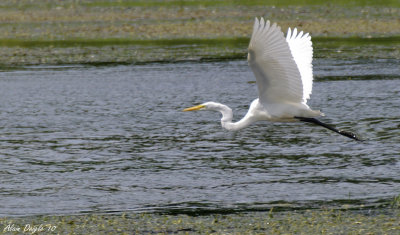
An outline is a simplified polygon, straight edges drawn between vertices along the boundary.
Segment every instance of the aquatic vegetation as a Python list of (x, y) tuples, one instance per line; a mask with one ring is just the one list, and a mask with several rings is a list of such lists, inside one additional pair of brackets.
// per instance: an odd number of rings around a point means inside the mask
[(318, 210), (307, 210), (296, 212), (262, 212), (227, 214), (214, 214), (197, 216), (181, 214), (176, 215), (141, 213), (101, 214), (58, 216), (37, 216), (17, 218), (0, 218), (0, 227), (1, 231), (10, 227), (24, 229), (26, 225), (42, 227), (45, 233), (49, 229), (54, 229), (54, 232), (61, 234), (91, 234), (95, 233), (144, 234), (154, 233), (159, 234), (171, 233), (178, 234), (194, 233), (199, 234), (228, 234), (232, 233), (239, 234), (253, 234), (257, 233), (268, 234), (300, 234), (367, 234), (395, 234), (400, 232), (400, 210), (382, 211), (371, 214), (365, 211)]
[[(242, 37), (240, 38), (184, 39), (139, 39), (135, 40), (129, 39), (77, 39), (48, 41), (44, 40), (27, 41), (14, 39), (0, 40), (2, 47), (0, 51), (0, 66), (4, 68), (14, 66), (44, 64), (137, 64), (155, 62), (199, 61), (245, 59), (247, 55), (247, 49), (249, 38)], [(366, 39), (354, 37), (346, 38), (338, 38), (314, 37), (313, 42), (315, 49), (315, 58), (353, 58), (400, 59), (399, 37), (373, 38)]]
[(391, 202), (391, 206), (394, 208), (398, 208), (396, 209), (400, 208), (400, 193), (398, 196), (394, 197), (393, 201)]
[[(163, 62), (189, 60), (205, 60), (245, 58), (247, 45), (251, 30), (253, 20), (255, 16), (264, 16), (274, 21), (278, 21), (284, 31), (289, 26), (296, 26), (311, 33), (316, 50), (315, 56), (336, 56), (338, 50), (341, 56), (372, 56), (388, 58), (399, 58), (398, 36), (400, 33), (398, 1), (385, 0), (377, 5), (372, 1), (358, 1), (350, 4), (345, 1), (339, 1), (332, 5), (319, 0), (297, 1), (295, 5), (290, 1), (270, 1), (265, 5), (264, 1), (196, 1), (106, 1), (88, 0), (79, 2), (71, 0), (59, 2), (43, 1), (34, 4), (27, 0), (18, 1), (6, 0), (0, 4), (0, 42), (0, 63), (3, 67), (33, 64), (85, 64)], [(346, 49), (350, 42), (358, 47), (364, 45), (362, 50)], [(392, 42), (385, 43), (383, 52), (380, 52), (386, 37)]]

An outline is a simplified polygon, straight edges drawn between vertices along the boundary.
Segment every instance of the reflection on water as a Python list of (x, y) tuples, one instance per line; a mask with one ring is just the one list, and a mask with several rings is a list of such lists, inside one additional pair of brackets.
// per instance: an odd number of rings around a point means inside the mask
[(227, 104), (234, 109), (236, 120), (245, 114), (250, 103), (257, 94), (253, 76), (245, 61), (233, 62), (160, 64), (105, 67), (28, 67), (24, 70), (1, 72), (0, 77), (0, 193), (0, 215), (61, 214), (89, 212), (138, 211), (186, 212), (254, 210), (265, 210), (271, 208), (309, 208), (322, 205), (331, 206), (377, 206), (398, 195), (400, 186), (399, 162), (400, 140), (400, 83), (397, 60), (354, 60), (348, 61), (317, 59), (314, 66), (316, 79), (310, 106), (314, 109), (321, 109), (327, 116), (323, 120), (344, 129), (354, 130), (368, 141), (359, 143), (316, 126), (297, 123), (271, 123), (261, 122), (234, 134), (220, 128), (218, 112), (181, 113), (182, 108), (212, 100)]

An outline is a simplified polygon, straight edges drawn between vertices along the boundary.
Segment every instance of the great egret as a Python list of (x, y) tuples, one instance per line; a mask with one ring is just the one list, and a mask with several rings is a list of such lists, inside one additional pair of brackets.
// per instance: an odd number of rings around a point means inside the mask
[(313, 110), (306, 103), (310, 96), (312, 89), (313, 78), (312, 69), (312, 59), (313, 51), (311, 37), (308, 33), (304, 34), (302, 31), (298, 33), (295, 27), (293, 31), (289, 28), (285, 39), (282, 29), (274, 23), (271, 26), (270, 21), (256, 18), (248, 49), (248, 63), (252, 70), (256, 78), (259, 98), (255, 99), (251, 104), (247, 113), (242, 119), (237, 122), (232, 122), (233, 114), (231, 108), (223, 104), (212, 102), (208, 102), (189, 108), (182, 110), (184, 111), (207, 110), (218, 111), (222, 113), (221, 125), (226, 129), (235, 131), (244, 128), (257, 121), (265, 120), (276, 122), (287, 122), (300, 121), (312, 123), (322, 126), (337, 133), (356, 140), (360, 140), (354, 133), (339, 130), (314, 118), (325, 115), (319, 111)]

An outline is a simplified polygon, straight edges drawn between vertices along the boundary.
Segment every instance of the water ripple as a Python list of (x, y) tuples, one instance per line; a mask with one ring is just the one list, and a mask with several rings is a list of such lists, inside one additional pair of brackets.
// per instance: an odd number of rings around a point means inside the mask
[(219, 114), (206, 112), (182, 113), (182, 108), (210, 100), (226, 103), (234, 109), (236, 120), (245, 114), (251, 101), (257, 94), (252, 75), (245, 62), (154, 64), (135, 66), (49, 68), (2, 72), (0, 78), (0, 174), (2, 181), (0, 188), (0, 215), (61, 214), (106, 211), (158, 211), (172, 213), (226, 213), (238, 211), (268, 210), (273, 207), (281, 210), (327, 206), (340, 207), (345, 204), (355, 207), (371, 207), (383, 205), (397, 195), (400, 184), (399, 170), (400, 116), (398, 61), (388, 60), (352, 60), (348, 62), (338, 60), (318, 59), (315, 68), (317, 79), (309, 106), (327, 113), (322, 120), (342, 129), (355, 131), (366, 140), (360, 144), (316, 126), (297, 123), (259, 123), (236, 133), (223, 130), (219, 123)]

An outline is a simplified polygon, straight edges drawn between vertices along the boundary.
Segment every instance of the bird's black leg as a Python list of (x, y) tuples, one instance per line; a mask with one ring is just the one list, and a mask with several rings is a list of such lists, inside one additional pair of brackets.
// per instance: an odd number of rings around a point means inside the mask
[(322, 122), (314, 118), (300, 117), (294, 117), (297, 119), (301, 121), (315, 124), (321, 126), (337, 133), (347, 137), (358, 141), (362, 141), (362, 139), (360, 138), (355, 134), (351, 132), (337, 129), (332, 126)]

